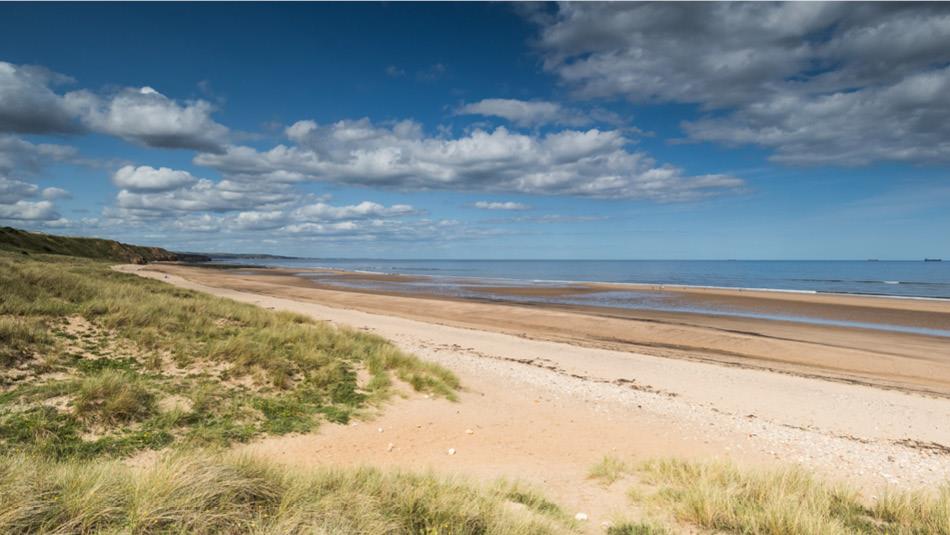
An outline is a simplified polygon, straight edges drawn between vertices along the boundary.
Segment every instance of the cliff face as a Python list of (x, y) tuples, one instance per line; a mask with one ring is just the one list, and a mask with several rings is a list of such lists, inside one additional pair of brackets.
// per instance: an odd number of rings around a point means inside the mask
[(0, 227), (0, 249), (28, 254), (56, 254), (126, 262), (140, 264), (157, 261), (174, 261), (197, 262), (211, 261), (211, 258), (203, 255), (175, 253), (161, 248), (131, 245), (111, 240), (91, 238), (66, 237), (30, 232), (10, 227)]

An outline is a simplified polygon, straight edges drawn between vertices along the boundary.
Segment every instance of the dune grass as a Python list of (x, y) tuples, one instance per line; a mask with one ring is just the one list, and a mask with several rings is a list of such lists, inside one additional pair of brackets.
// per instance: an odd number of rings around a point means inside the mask
[(630, 473), (631, 469), (628, 463), (614, 456), (606, 455), (590, 468), (588, 474), (588, 478), (599, 480), (603, 485), (608, 486)]
[(0, 253), (0, 453), (26, 451), (59, 458), (125, 455), (144, 448), (159, 448), (175, 443), (205, 446), (245, 441), (261, 433), (307, 432), (323, 421), (344, 423), (394, 394), (399, 379), (415, 390), (454, 399), (460, 383), (451, 372), (402, 352), (381, 337), (317, 322), (298, 314), (270, 311), (114, 271), (106, 263), (68, 257)]
[(660, 489), (653, 497), (656, 505), (675, 516), (677, 520), (717, 532), (766, 535), (819, 534), (950, 534), (950, 486), (946, 486), (935, 493), (890, 492), (869, 504), (860, 498), (857, 492), (845, 486), (825, 482), (799, 468), (744, 471), (724, 463), (692, 463), (676, 460), (649, 462), (642, 467), (643, 481)]
[(667, 535), (671, 533), (667, 528), (654, 523), (646, 522), (624, 522), (616, 525), (612, 525), (607, 528), (607, 535)]
[(337, 534), (518, 534), (567, 533), (572, 525), (559, 510), (535, 506), (533, 502), (512, 502), (507, 484), (484, 487), (435, 476), (362, 469), (292, 470), (254, 458), (216, 456), (194, 452), (166, 456), (146, 468), (134, 469), (117, 462), (82, 463), (74, 461), (56, 462), (20, 455), (0, 459), (0, 532), (7, 533), (250, 533), (267, 534), (314, 533)]

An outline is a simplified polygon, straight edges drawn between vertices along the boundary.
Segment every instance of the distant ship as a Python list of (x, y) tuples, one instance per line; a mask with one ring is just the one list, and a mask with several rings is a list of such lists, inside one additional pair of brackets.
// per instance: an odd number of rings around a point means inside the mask
[(926, 258), (925, 257), (924, 262), (942, 262), (942, 259)]

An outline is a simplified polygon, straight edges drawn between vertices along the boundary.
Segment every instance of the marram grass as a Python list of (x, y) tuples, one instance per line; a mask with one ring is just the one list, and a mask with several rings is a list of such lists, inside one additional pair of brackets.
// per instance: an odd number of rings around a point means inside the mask
[(683, 522), (717, 532), (762, 535), (806, 535), (865, 534), (950, 535), (950, 485), (933, 491), (912, 493), (892, 491), (875, 500), (863, 500), (855, 490), (843, 485), (825, 482), (800, 468), (741, 470), (728, 463), (693, 463), (677, 460), (664, 460), (646, 463), (641, 470), (643, 482), (659, 489), (653, 498), (654, 505)]
[(245, 441), (261, 433), (307, 432), (323, 421), (343, 423), (392, 395), (401, 380), (411, 389), (454, 399), (460, 382), (450, 371), (404, 353), (379, 336), (313, 321), (303, 315), (272, 311), (114, 271), (106, 263), (61, 256), (20, 255), (0, 252), (0, 454), (24, 451), (60, 458), (125, 455), (144, 448), (161, 448), (176, 443), (207, 446)]
[(555, 506), (541, 499), (523, 499), (525, 492), (505, 483), (487, 487), (433, 475), (378, 471), (370, 468), (293, 470), (258, 459), (191, 452), (165, 456), (148, 467), (135, 469), (114, 461), (87, 463), (73, 461), (55, 462), (22, 455), (0, 458), (0, 532), (13, 534), (54, 533), (178, 533), (201, 534), (224, 533), (283, 534), (499, 534), (522, 535), (570, 532), (570, 520)]

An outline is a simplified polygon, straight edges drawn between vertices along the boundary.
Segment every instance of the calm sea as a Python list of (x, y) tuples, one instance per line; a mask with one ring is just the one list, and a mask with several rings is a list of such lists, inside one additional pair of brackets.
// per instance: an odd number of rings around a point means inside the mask
[(447, 278), (488, 279), (541, 283), (548, 281), (585, 281), (664, 284), (740, 288), (750, 288), (933, 298), (950, 298), (950, 262), (898, 261), (666, 261), (662, 260), (610, 261), (586, 260), (419, 260), (341, 259), (270, 259), (252, 260), (230, 260), (235, 263), (290, 267), (318, 267), (358, 271), (405, 274)]

